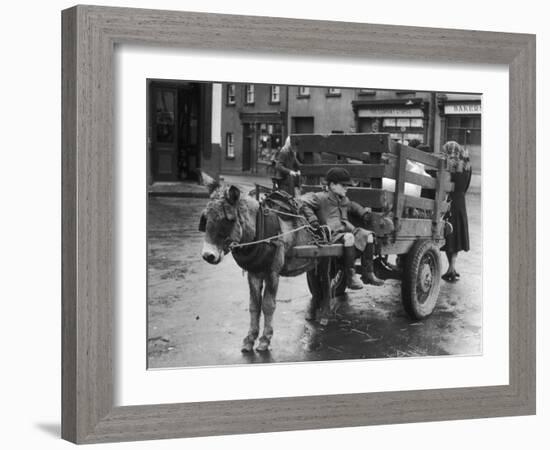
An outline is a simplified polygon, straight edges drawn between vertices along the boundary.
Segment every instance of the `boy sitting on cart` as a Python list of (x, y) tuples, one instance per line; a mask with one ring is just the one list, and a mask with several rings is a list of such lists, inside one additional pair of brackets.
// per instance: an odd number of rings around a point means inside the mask
[[(329, 191), (304, 194), (301, 199), (303, 203), (303, 212), (310, 225), (318, 230), (323, 224), (330, 229), (332, 242), (342, 242), (344, 246), (344, 266), (346, 275), (347, 287), (351, 289), (363, 289), (363, 284), (382, 285), (384, 282), (376, 277), (373, 271), (374, 245), (374, 233), (365, 229), (354, 226), (348, 219), (349, 214), (354, 215), (366, 222), (370, 213), (370, 209), (361, 206), (357, 203), (350, 200), (346, 195), (347, 188), (351, 183), (351, 177), (348, 171), (342, 168), (331, 168), (325, 176)], [(354, 265), (359, 252), (361, 256), (362, 276), (360, 280), (355, 272)]]

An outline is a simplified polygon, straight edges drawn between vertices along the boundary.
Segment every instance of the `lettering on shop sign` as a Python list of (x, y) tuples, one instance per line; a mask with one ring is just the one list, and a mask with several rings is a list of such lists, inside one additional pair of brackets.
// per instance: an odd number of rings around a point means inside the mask
[(361, 109), (357, 112), (359, 117), (425, 117), (422, 109), (415, 108), (407, 109), (391, 109), (381, 108), (379, 109)]
[(445, 114), (482, 114), (482, 109), (481, 104), (455, 104), (451, 105), (445, 105)]

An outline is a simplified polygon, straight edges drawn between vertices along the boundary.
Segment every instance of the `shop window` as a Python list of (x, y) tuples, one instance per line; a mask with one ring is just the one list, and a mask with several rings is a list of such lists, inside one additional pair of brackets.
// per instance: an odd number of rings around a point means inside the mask
[(481, 117), (471, 116), (448, 116), (447, 120), (446, 141), (455, 141), (462, 145), (470, 146), (468, 145), (481, 146)]
[(229, 105), (235, 105), (236, 103), (236, 85), (234, 84), (228, 84), (227, 87), (227, 99), (226, 104)]
[(424, 136), (423, 132), (424, 122), (423, 118), (383, 118), (382, 123), (382, 132), (389, 133), (391, 138), (396, 141), (408, 145), (412, 142), (414, 142), (418, 145), (424, 143)]
[(403, 127), (408, 128), (423, 128), (423, 119), (419, 118), (410, 119), (408, 118), (383, 118), (383, 128), (399, 128)]
[(226, 133), (226, 158), (230, 159), (234, 159), (235, 157), (234, 135), (234, 134), (235, 133)]
[(271, 97), (271, 103), (280, 103), (280, 86), (276, 86), (275, 85), (271, 86), (270, 99)]
[(269, 164), (275, 159), (282, 145), (282, 126), (278, 123), (262, 123), (258, 125), (258, 146), (257, 144), (258, 152), (257, 162)]
[(252, 84), (249, 84), (245, 85), (245, 103), (249, 105), (254, 104), (255, 98), (254, 85)]

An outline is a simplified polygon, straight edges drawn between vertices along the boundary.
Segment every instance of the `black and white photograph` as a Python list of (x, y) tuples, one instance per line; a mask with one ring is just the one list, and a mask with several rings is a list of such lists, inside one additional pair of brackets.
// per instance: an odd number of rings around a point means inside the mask
[(481, 232), (482, 94), (468, 93), (288, 85), (148, 79), (147, 84), (147, 360), (148, 369), (386, 358), (482, 355), (482, 237)]

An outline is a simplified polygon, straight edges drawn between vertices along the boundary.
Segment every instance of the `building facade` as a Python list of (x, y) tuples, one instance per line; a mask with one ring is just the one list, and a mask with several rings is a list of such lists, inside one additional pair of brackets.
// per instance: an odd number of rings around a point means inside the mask
[(267, 169), (289, 133), (295, 134), (308, 133), (388, 133), (397, 142), (418, 146), (426, 151), (438, 153), (445, 142), (455, 140), (469, 149), (475, 174), (481, 171), (481, 95), (445, 94), (404, 90), (382, 90), (327, 87), (257, 85), (243, 84), (222, 84), (220, 172), (235, 173), (254, 173), (268, 176), (272, 173)]
[(287, 87), (275, 85), (228, 83), (222, 85), (221, 153), (220, 158), (221, 171), (229, 173), (248, 173), (267, 174), (273, 158), (277, 151), (281, 148), (288, 133), (287, 126), (287, 105), (288, 91)]
[(481, 173), (482, 142), (481, 137), (482, 115), (482, 106), (481, 95), (469, 94), (438, 94), (439, 138), (439, 143), (441, 147), (445, 142), (452, 140), (466, 147), (469, 151), (473, 172), (477, 174)]

